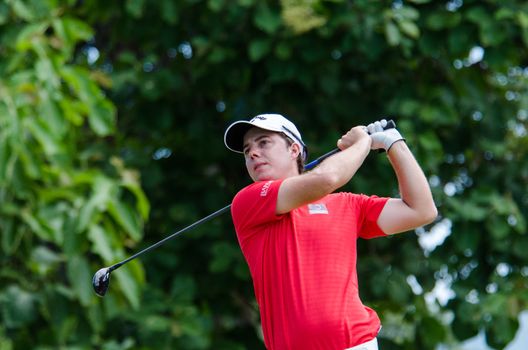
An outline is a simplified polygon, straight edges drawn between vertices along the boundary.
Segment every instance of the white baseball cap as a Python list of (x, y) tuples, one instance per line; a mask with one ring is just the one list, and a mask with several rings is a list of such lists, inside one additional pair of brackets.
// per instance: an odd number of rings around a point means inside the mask
[(257, 127), (263, 129), (283, 133), (300, 146), (303, 158), (305, 161), (307, 157), (307, 148), (303, 141), (300, 133), (294, 124), (283, 116), (279, 114), (261, 114), (254, 117), (250, 121), (243, 120), (232, 123), (227, 129), (224, 136), (224, 142), (227, 148), (238, 153), (243, 153), (243, 138), (247, 131), (253, 127)]

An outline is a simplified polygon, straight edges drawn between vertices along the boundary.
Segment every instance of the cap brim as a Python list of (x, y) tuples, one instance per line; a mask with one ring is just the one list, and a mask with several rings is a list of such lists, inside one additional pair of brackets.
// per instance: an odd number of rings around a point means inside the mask
[(308, 151), (306, 146), (299, 137), (295, 137), (295, 135), (290, 131), (283, 126), (284, 130), (276, 129), (272, 127), (264, 127), (260, 125), (256, 125), (248, 121), (241, 120), (233, 123), (227, 129), (224, 135), (224, 142), (226, 147), (230, 150), (239, 153), (243, 153), (244, 144), (243, 140), (245, 135), (250, 129), (254, 127), (262, 129), (276, 132), (280, 132), (291, 138), (301, 147), (304, 161), (307, 159)]
[(244, 136), (248, 130), (256, 126), (247, 121), (239, 121), (230, 125), (226, 131), (224, 137), (224, 142), (227, 148), (234, 152), (243, 153), (243, 140)]

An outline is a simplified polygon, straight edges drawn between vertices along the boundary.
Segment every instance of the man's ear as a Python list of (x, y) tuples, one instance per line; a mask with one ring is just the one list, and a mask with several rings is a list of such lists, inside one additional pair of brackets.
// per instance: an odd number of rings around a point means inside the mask
[(293, 143), (290, 147), (291, 151), (292, 159), (297, 159), (301, 151), (299, 144), (295, 143)]

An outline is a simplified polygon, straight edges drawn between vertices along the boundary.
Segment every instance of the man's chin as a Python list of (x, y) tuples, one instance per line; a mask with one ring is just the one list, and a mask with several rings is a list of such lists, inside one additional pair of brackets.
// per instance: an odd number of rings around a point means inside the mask
[(254, 176), (254, 181), (265, 181), (274, 180), (274, 179), (271, 175), (267, 174), (259, 174)]
[(260, 177), (255, 180), (256, 182), (261, 181), (268, 181), (273, 179), (269, 177)]

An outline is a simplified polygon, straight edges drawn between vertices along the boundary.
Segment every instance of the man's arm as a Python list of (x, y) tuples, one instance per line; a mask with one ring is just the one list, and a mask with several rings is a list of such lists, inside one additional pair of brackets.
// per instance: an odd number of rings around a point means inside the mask
[(392, 198), (388, 200), (381, 213), (377, 221), (379, 227), (387, 234), (392, 234), (410, 230), (432, 222), (437, 217), (437, 209), (434, 202), (428, 182), (422, 170), (405, 142), (395, 142), (390, 147), (388, 153), (388, 157), (397, 176), (401, 198)]
[(290, 177), (284, 180), (280, 187), (277, 200), (276, 213), (283, 214), (303, 205), (319, 199), (341, 187), (347, 183), (351, 179), (362, 164), (370, 151), (372, 141), (364, 127), (359, 126), (353, 128), (338, 141), (337, 145), (342, 151), (326, 159), (317, 167), (312, 171), (296, 176)]

